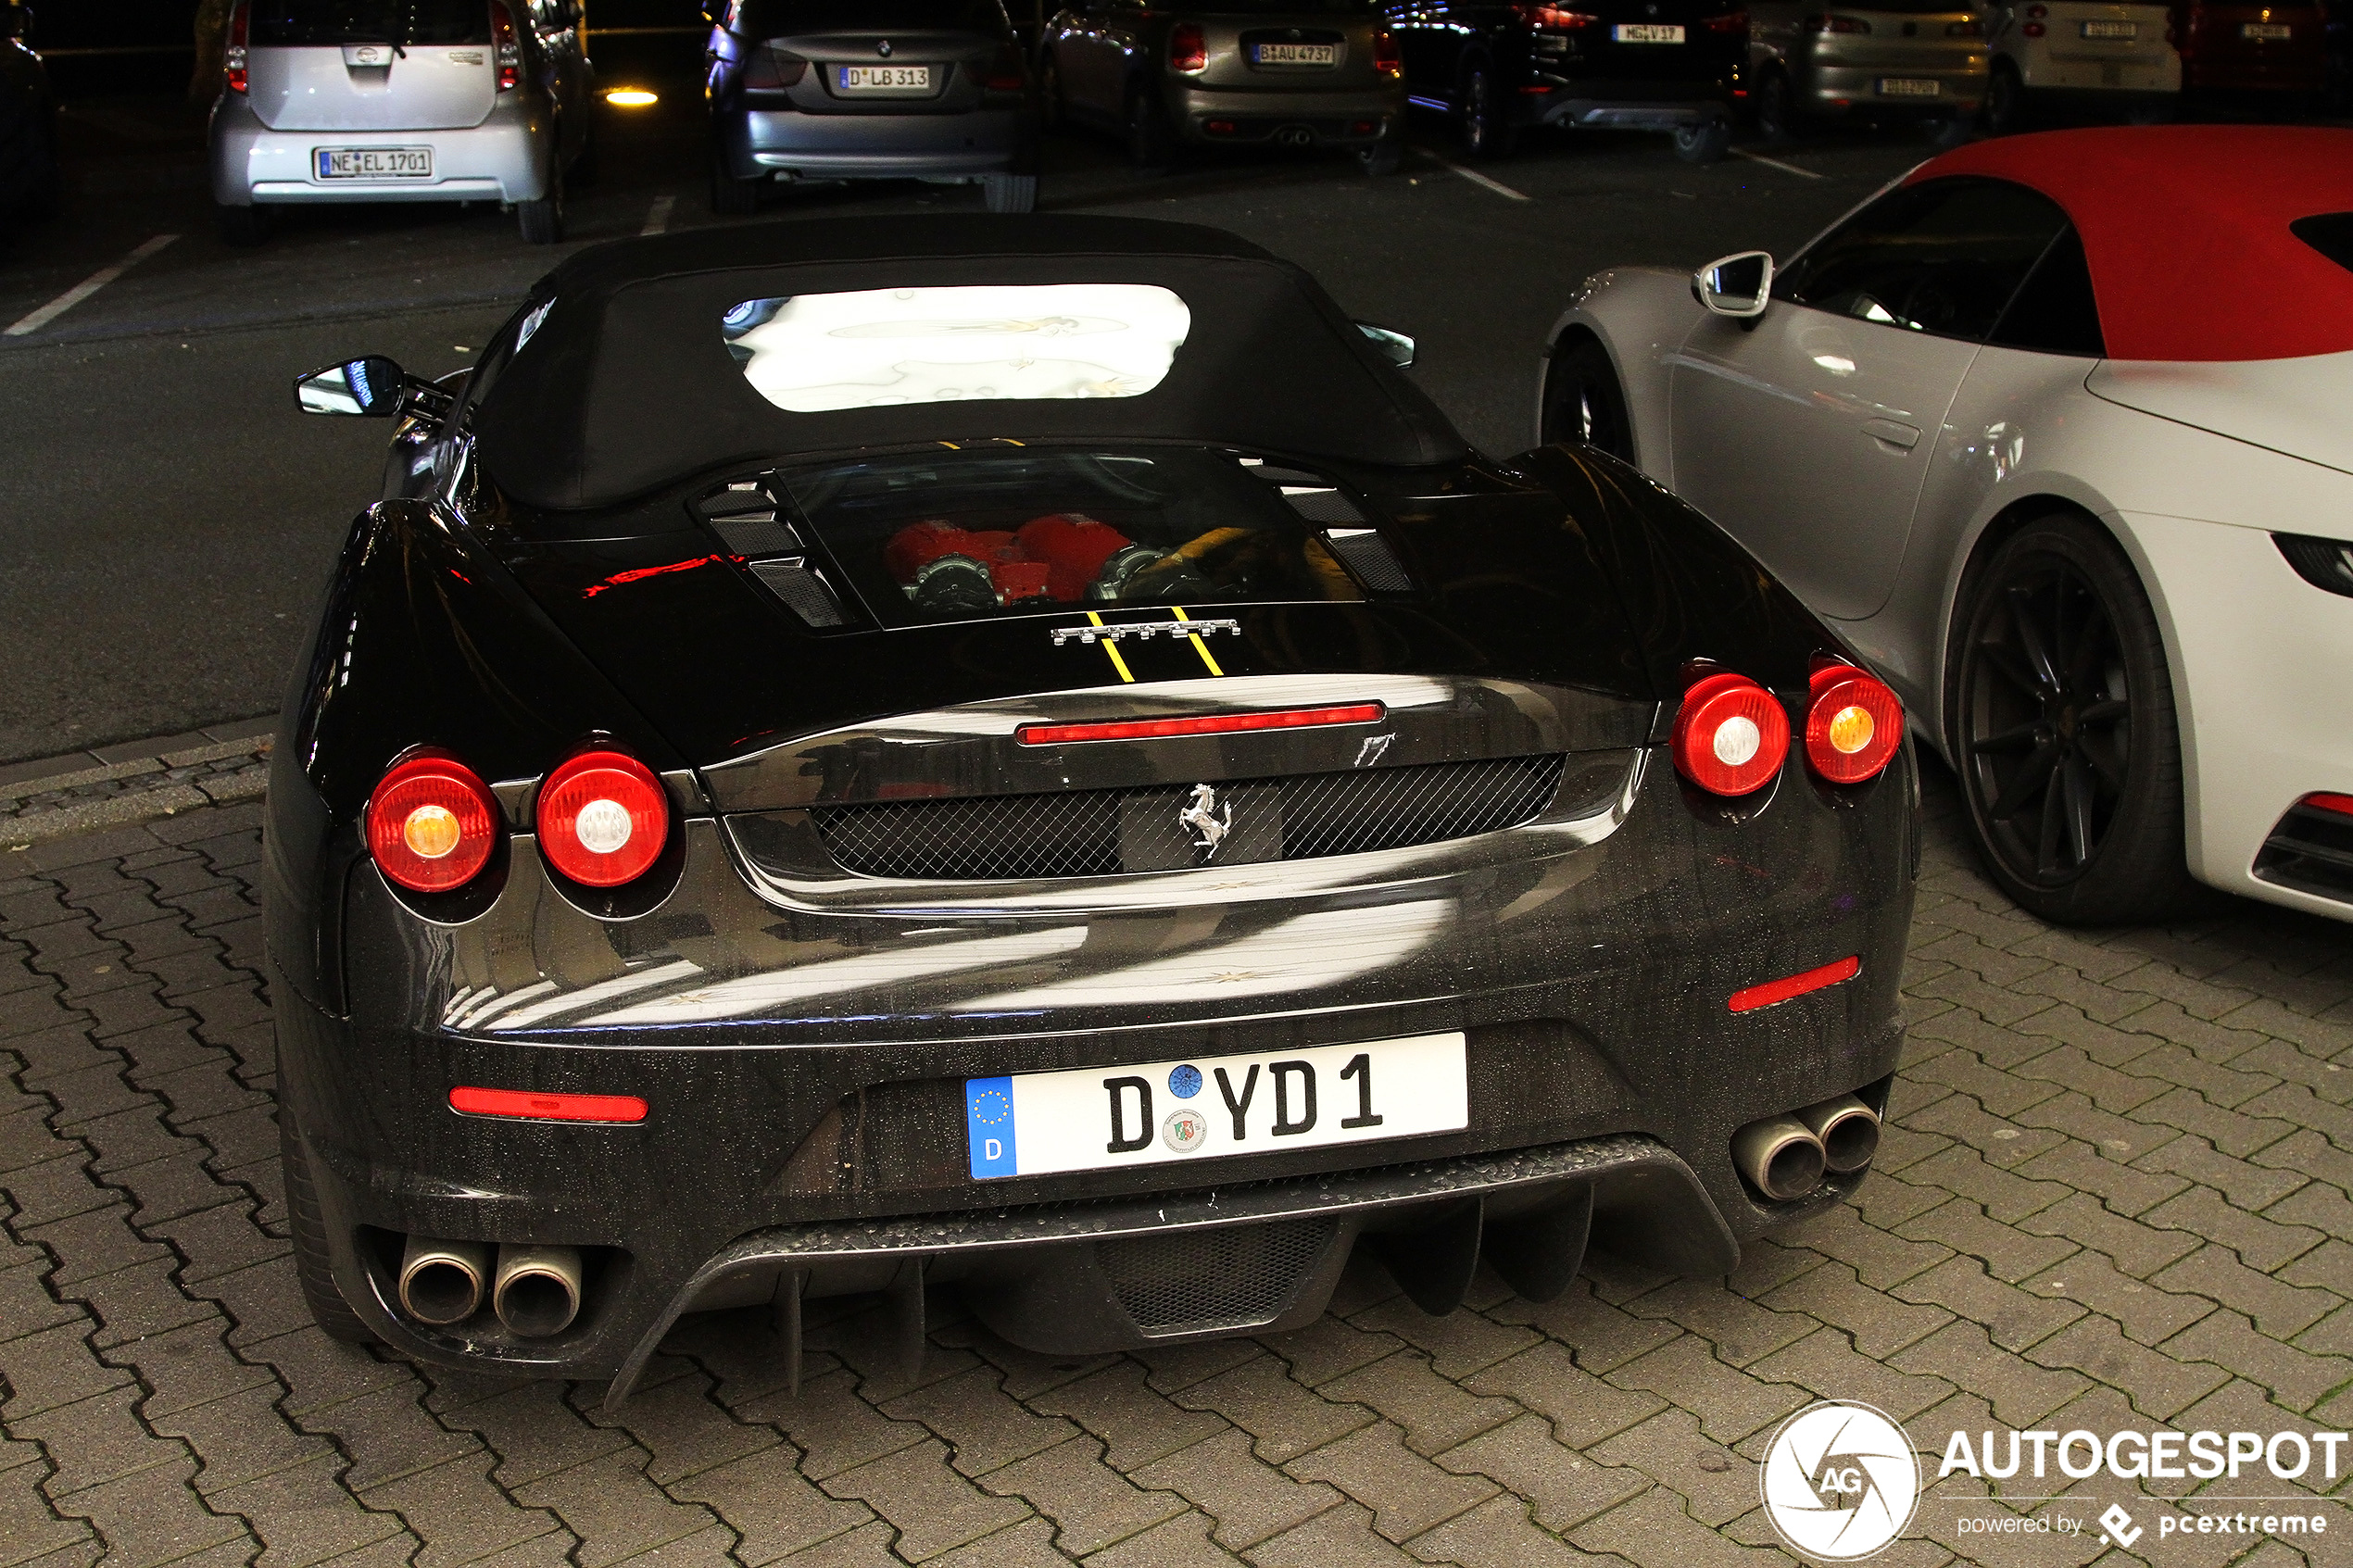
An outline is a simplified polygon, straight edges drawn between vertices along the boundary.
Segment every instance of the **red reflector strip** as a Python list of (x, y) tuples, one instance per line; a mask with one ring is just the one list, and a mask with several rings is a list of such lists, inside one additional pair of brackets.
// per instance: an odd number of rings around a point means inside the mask
[(1019, 745), (1035, 746), (1118, 740), (1198, 736), (1262, 731), (1379, 722), (1385, 716), (1385, 706), (1378, 702), (1289, 710), (1208, 715), (1183, 718), (1066, 725), (1025, 724), (1016, 732)]
[(2305, 807), (2317, 809), (2353, 817), (2353, 796), (2332, 793), (2317, 793), (2306, 797), (2299, 804)]
[(1729, 1010), (1737, 1013), (1765, 1008), (1849, 980), (1860, 972), (1859, 956), (1850, 956), (1810, 971), (1745, 988), (1730, 997)]
[(474, 1115), (591, 1123), (627, 1123), (643, 1122), (648, 1114), (648, 1103), (637, 1097), (573, 1094), (550, 1094), (466, 1086), (452, 1087), (448, 1098), (453, 1110)]

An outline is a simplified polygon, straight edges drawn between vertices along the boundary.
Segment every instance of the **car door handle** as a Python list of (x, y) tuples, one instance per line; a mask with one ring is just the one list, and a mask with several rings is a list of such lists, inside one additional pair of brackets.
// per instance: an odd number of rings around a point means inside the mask
[(1916, 445), (1923, 433), (1918, 427), (1884, 419), (1874, 419), (1864, 422), (1861, 428), (1863, 433), (1876, 440), (1908, 450)]

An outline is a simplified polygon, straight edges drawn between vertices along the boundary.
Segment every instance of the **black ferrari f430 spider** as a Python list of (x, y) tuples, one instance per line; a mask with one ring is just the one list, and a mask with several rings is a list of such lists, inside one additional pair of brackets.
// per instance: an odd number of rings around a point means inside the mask
[(996, 1334), (1048, 1353), (1098, 1352), (1311, 1322), (1361, 1242), (1426, 1311), (1458, 1304), (1481, 1261), (1530, 1298), (1563, 1291), (1592, 1242), (1674, 1273), (1728, 1271), (1746, 1236), (1839, 1203), (1869, 1166), (1901, 1042), (1896, 984), (1918, 867), (1914, 765), (1894, 696), (1722, 533), (1627, 466), (1567, 445), (1496, 462), (1475, 452), (1403, 371), (1411, 341), (1348, 319), (1302, 270), (1214, 230), (1059, 216), (787, 224), (633, 240), (582, 252), (547, 276), (463, 376), (428, 384), (373, 357), (304, 376), (306, 409), (395, 418), (384, 495), (356, 521), (291, 694), (269, 795), (268, 890), (287, 1185), (303, 1286), (323, 1326), (437, 1362), (606, 1380), (618, 1401), (681, 1313), (772, 1305), (777, 1353), (797, 1369), (805, 1299), (875, 1292), (919, 1354), (927, 1289), (949, 1283)]

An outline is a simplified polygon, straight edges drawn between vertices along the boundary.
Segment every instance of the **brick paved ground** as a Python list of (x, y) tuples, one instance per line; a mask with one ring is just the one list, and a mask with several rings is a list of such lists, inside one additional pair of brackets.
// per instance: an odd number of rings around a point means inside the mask
[[(1496, 1568), (1600, 1560), (1671, 1567), (1780, 1560), (1758, 1506), (1755, 1461), (1781, 1416), (1819, 1396), (1869, 1399), (1903, 1420), (1932, 1460), (1954, 1427), (2309, 1429), (2353, 1425), (2353, 932), (2252, 905), (2183, 928), (2068, 935), (2007, 908), (1955, 846), (1948, 796), (1931, 795), (1932, 845), (1911, 953), (1912, 1047), (1881, 1170), (1851, 1210), (1754, 1250), (1729, 1280), (1667, 1281), (1598, 1263), (1562, 1301), (1532, 1307), (1489, 1281), (1469, 1312), (1423, 1318), (1368, 1264), (1353, 1270), (1329, 1317), (1297, 1336), (1061, 1363), (1001, 1347), (952, 1312), (915, 1381), (899, 1381), (855, 1314), (824, 1323), (798, 1401), (742, 1321), (689, 1324), (618, 1421), (598, 1412), (596, 1389), (457, 1376), (326, 1341), (304, 1315), (289, 1260), (270, 1095), (273, 1063), (252, 885), (258, 808), (200, 809), (164, 822), (0, 855), (0, 1565), (255, 1564), (269, 1568), (650, 1563), (1253, 1564), (1275, 1568), (1445, 1562)], [(1954, 1524), (1983, 1485), (1957, 1476), (1935, 1488), (1891, 1563), (2083, 1564), (2104, 1550), (2097, 1537), (1957, 1537)], [(2134, 1502), (2146, 1562), (2286, 1565), (2303, 1554), (2252, 1537), (2158, 1537), (2155, 1505)], [(2057, 1512), (2079, 1520), (2130, 1494), (2126, 1482), (2060, 1480), (2011, 1492), (2069, 1494)], [(2313, 1562), (2353, 1560), (2353, 1513), (2331, 1500)], [(2208, 1491), (2296, 1493), (2297, 1485), (2249, 1479)]]

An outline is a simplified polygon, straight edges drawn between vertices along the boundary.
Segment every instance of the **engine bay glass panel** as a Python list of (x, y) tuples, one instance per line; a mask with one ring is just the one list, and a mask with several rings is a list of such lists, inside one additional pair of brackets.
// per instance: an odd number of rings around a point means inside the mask
[(1309, 523), (1270, 485), (1227, 454), (1195, 448), (1016, 447), (1005, 445), (862, 459), (786, 473), (784, 481), (799, 514), (885, 625), (922, 625), (1023, 613), (1195, 604), (1356, 600), (1364, 595)]
[(724, 313), (721, 327), (731, 355), (763, 399), (787, 411), (807, 413), (951, 401), (1125, 398), (1148, 394), (1164, 379), (1190, 328), (1190, 309), (1173, 289), (1140, 283), (1063, 283), (1059, 284), (912, 287), (739, 300)]

